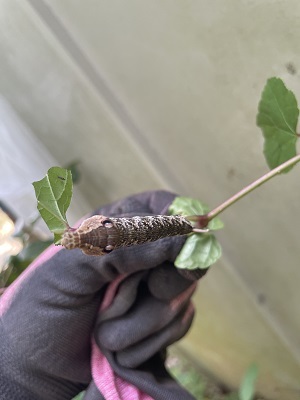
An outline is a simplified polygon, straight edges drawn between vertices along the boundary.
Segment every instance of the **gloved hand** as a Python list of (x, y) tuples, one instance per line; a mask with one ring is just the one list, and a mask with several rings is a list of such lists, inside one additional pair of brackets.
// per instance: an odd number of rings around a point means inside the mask
[[(35, 261), (6, 291), (0, 300), (0, 400), (69, 400), (82, 390), (87, 389), (84, 400), (125, 400), (129, 399), (186, 400), (193, 398), (170, 378), (164, 367), (165, 351), (166, 347), (184, 335), (192, 323), (193, 311), (190, 299), (196, 285), (196, 280), (205, 273), (199, 269), (195, 272), (176, 270), (173, 263), (184, 242), (186, 237), (173, 237), (159, 240), (155, 242), (116, 250), (104, 256), (87, 256), (77, 249), (70, 251), (52, 246)], [(108, 216), (125, 216), (165, 214), (174, 197), (170, 192), (158, 191), (136, 195), (102, 208), (96, 212)]]

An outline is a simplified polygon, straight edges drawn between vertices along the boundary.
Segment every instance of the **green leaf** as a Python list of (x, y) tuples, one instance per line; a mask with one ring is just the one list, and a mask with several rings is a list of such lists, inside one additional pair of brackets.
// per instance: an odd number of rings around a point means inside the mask
[(198, 268), (205, 269), (216, 262), (220, 258), (222, 253), (220, 244), (219, 244), (214, 235), (208, 234), (193, 234), (188, 237), (181, 251), (177, 257), (175, 261), (175, 266), (178, 268), (190, 269), (190, 270)]
[[(188, 237), (181, 251), (175, 261), (175, 266), (178, 268), (194, 269), (198, 268), (205, 269), (217, 261), (221, 255), (221, 247), (213, 234), (193, 234)], [(208, 206), (198, 200), (186, 197), (176, 197), (169, 208), (169, 214), (176, 215), (180, 214), (184, 216), (199, 215), (205, 215), (209, 210)], [(213, 230), (220, 229), (224, 226), (220, 218), (216, 218), (208, 224), (209, 229)]]
[[(177, 196), (169, 207), (169, 213), (173, 215), (177, 215), (179, 214), (184, 216), (199, 215), (204, 215), (209, 212), (209, 207), (203, 203), (198, 200), (187, 197)], [(211, 230), (215, 230), (222, 229), (224, 226), (223, 222), (217, 217), (210, 221), (207, 227)]]
[(70, 204), (72, 196), (72, 190), (73, 186), (72, 181), (72, 176), (70, 171), (59, 167), (53, 167), (48, 170), (47, 175), (41, 180), (33, 183), (37, 200), (37, 207), (41, 215), (51, 232), (54, 232), (55, 242), (58, 242), (66, 228), (68, 228), (68, 223), (66, 217), (66, 212)]
[[(292, 91), (288, 90), (281, 79), (274, 77), (268, 80), (262, 93), (261, 99), (258, 107), (257, 124), (262, 130), (265, 139), (264, 148), (264, 154), (268, 165), (272, 169), (278, 166), (296, 155), (296, 146), (297, 136), (296, 131), (299, 113), (296, 98)], [(287, 172), (293, 167), (290, 167), (282, 172)]]
[(244, 376), (239, 389), (239, 400), (251, 400), (254, 398), (256, 381), (258, 376), (258, 367), (254, 364), (247, 369), (247, 370)]

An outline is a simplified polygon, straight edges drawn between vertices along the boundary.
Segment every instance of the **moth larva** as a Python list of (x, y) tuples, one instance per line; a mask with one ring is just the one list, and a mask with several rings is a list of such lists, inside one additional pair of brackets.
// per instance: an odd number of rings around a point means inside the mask
[(68, 249), (80, 248), (85, 254), (92, 255), (103, 255), (110, 252), (115, 249), (124, 246), (130, 246), (155, 241), (161, 238), (180, 235), (185, 235), (194, 231), (192, 224), (187, 219), (182, 216), (168, 216), (162, 215), (125, 218), (126, 217), (114, 218), (107, 217), (100, 215), (96, 215), (87, 219), (76, 229), (70, 229), (65, 232), (60, 243)]

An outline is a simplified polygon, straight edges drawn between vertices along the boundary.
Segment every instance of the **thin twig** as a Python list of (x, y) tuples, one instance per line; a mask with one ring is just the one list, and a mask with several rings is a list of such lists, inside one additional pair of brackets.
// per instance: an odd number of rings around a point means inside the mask
[(296, 156), (287, 161), (275, 168), (270, 171), (247, 186), (227, 200), (219, 206), (214, 209), (207, 214), (208, 222), (214, 218), (221, 213), (230, 206), (258, 187), (260, 186), (275, 176), (281, 173), (289, 167), (293, 166), (299, 162), (300, 162), (300, 155), (296, 155)]
[(260, 186), (275, 176), (281, 173), (286, 169), (300, 162), (300, 155), (296, 155), (296, 156), (283, 163), (248, 185), (240, 191), (221, 204), (211, 211), (204, 215), (194, 215), (185, 217), (189, 220), (197, 222), (197, 228), (205, 228), (211, 220), (242, 198), (252, 191)]

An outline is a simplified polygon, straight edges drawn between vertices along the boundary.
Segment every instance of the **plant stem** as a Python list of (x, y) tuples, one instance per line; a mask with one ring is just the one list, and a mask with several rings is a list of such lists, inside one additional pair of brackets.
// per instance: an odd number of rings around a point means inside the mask
[(296, 155), (296, 156), (283, 163), (270, 171), (250, 184), (234, 195), (217, 207), (208, 213), (204, 215), (200, 216), (192, 216), (186, 217), (190, 220), (197, 221), (197, 227), (202, 228), (206, 227), (211, 220), (249, 193), (263, 184), (275, 176), (279, 174), (289, 167), (293, 166), (299, 162), (300, 162), (300, 155)]

